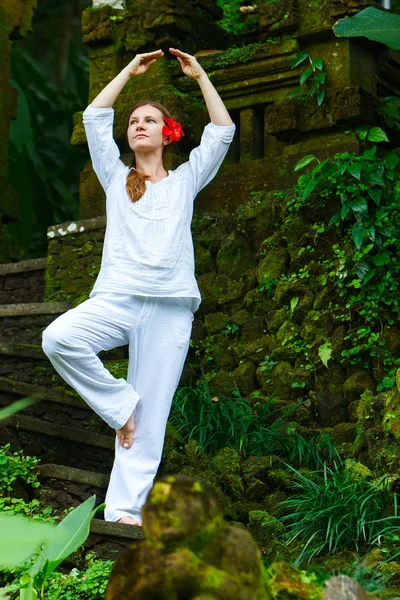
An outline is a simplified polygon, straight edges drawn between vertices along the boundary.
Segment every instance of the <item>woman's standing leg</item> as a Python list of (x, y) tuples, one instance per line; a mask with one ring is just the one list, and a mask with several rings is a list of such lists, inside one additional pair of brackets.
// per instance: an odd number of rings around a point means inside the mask
[(109, 350), (129, 343), (129, 332), (135, 329), (136, 322), (140, 319), (141, 303), (132, 301), (134, 297), (128, 294), (104, 293), (96, 295), (58, 317), (42, 333), (42, 348), (56, 370), (67, 383), (72, 386), (96, 413), (112, 428), (119, 429), (124, 425), (132, 413), (139, 399), (139, 395), (132, 385), (122, 378), (116, 379), (105, 367), (97, 355), (101, 350)]
[(124, 449), (116, 442), (114, 463), (106, 496), (105, 521), (117, 521), (124, 516), (129, 516), (141, 523), (141, 509), (151, 488), (161, 459), (167, 421), (173, 397), (179, 382), (189, 347), (193, 317), (189, 298), (146, 297), (144, 310), (136, 327), (132, 329), (129, 345), (130, 361), (127, 380), (138, 392), (140, 399), (134, 411), (135, 431), (133, 435), (133, 445), (128, 449)]

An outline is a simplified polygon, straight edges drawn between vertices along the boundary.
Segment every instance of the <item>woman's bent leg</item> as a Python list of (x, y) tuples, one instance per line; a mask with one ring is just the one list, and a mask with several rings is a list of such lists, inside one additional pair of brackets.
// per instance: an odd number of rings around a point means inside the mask
[(187, 298), (156, 298), (146, 297), (147, 310), (144, 314), (136, 329), (132, 330), (129, 348), (130, 361), (127, 379), (137, 391), (140, 397), (134, 412), (135, 428), (132, 447), (124, 449), (116, 442), (114, 463), (106, 496), (105, 521), (117, 521), (124, 516), (129, 516), (141, 523), (141, 510), (150, 491), (162, 456), (166, 425), (173, 397), (179, 382), (188, 351), (193, 319), (193, 315)]
[(139, 399), (139, 395), (132, 385), (122, 378), (116, 379), (104, 366), (102, 362), (96, 354), (102, 350), (109, 350), (129, 343), (129, 331), (135, 328), (135, 321), (139, 320), (141, 307), (139, 302), (132, 302), (132, 295), (109, 293), (95, 295), (57, 318), (43, 331), (42, 338), (43, 350), (58, 373), (88, 404), (111, 428), (118, 429), (124, 425), (133, 411)]

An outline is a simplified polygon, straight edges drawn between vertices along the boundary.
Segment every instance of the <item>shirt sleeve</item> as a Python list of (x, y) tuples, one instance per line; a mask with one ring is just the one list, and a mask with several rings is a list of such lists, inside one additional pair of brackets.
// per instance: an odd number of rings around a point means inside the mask
[(200, 144), (190, 152), (188, 161), (190, 174), (194, 196), (210, 182), (216, 175), (228, 151), (231, 142), (234, 136), (236, 128), (235, 124), (227, 126), (223, 125), (217, 125), (210, 121), (205, 127), (201, 139)]
[(103, 108), (95, 107), (89, 105), (82, 114), (82, 118), (84, 126), (93, 168), (105, 192), (121, 165), (125, 166), (120, 159), (120, 151), (113, 137), (114, 108), (110, 107)]

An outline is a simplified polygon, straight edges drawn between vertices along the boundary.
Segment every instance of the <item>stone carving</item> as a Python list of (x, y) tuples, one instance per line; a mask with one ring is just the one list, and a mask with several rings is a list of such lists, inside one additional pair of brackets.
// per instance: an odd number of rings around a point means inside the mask
[(259, 16), (260, 14), (259, 24), (261, 29), (275, 32), (291, 28), (296, 28), (299, 26), (298, 11), (298, 0), (282, 0), (278, 2), (270, 2), (268, 3), (260, 2), (258, 6)]
[(118, 556), (113, 568), (105, 596), (106, 600), (126, 599), (145, 600), (156, 597), (160, 600), (209, 598), (225, 600), (271, 600), (265, 588), (259, 550), (247, 530), (227, 525), (224, 521), (221, 509), (211, 489), (204, 483), (194, 477), (184, 476), (168, 476), (156, 482), (150, 492), (143, 509), (143, 524), (145, 539), (139, 541)]
[(379, 2), (374, 2), (374, 0), (331, 0), (331, 4), (330, 11), (331, 17), (334, 21), (347, 16), (349, 17), (353, 16), (360, 11), (370, 6), (381, 6)]

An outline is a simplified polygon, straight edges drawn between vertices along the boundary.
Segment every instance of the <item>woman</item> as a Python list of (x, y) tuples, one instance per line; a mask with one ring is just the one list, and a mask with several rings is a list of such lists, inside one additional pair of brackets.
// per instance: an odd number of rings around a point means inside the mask
[[(120, 152), (113, 138), (114, 102), (129, 78), (141, 75), (163, 54), (162, 50), (137, 55), (98, 95), (82, 114), (93, 167), (105, 191), (107, 222), (100, 272), (88, 299), (56, 319), (43, 332), (43, 350), (57, 371), (80, 395), (103, 420), (116, 430), (115, 457), (106, 496), (105, 520), (141, 526), (141, 509), (151, 488), (161, 459), (167, 421), (173, 397), (179, 382), (188, 350), (194, 313), (200, 305), (201, 297), (194, 275), (194, 259), (191, 226), (194, 199), (199, 191), (214, 178), (227, 152), (235, 132), (235, 127), (220, 97), (195, 57), (170, 47), (187, 76), (195, 79), (201, 88), (211, 120), (204, 128), (200, 145), (192, 150), (187, 161), (174, 170), (165, 171), (163, 157), (167, 146), (184, 135), (180, 124), (172, 120), (165, 106), (151, 100), (136, 104), (131, 111), (126, 132), (128, 143), (134, 154), (130, 168), (120, 160)], [(127, 379), (113, 377), (97, 356), (98, 352), (129, 344), (129, 362)]]

